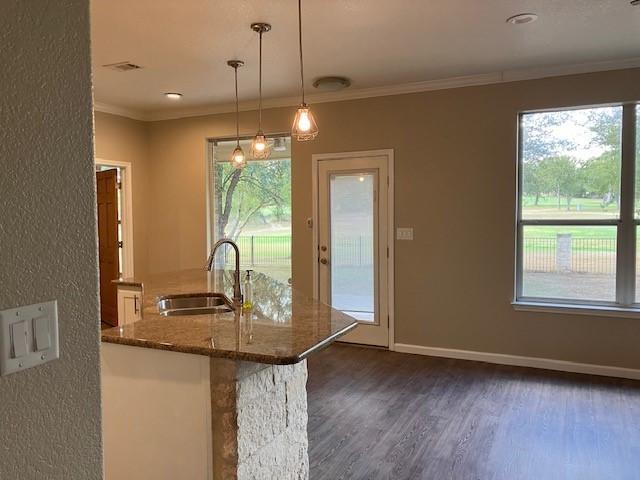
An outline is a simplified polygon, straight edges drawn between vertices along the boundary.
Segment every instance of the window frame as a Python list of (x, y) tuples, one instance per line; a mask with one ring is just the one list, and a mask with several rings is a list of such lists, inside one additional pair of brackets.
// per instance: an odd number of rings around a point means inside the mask
[[(216, 148), (222, 143), (235, 143), (239, 140), (242, 143), (249, 143), (249, 145), (242, 145), (247, 157), (247, 163), (259, 163), (277, 160), (289, 160), (289, 169), (291, 177), (291, 183), (290, 187), (292, 188), (293, 172), (293, 146), (291, 134), (288, 132), (279, 133), (279, 132), (265, 134), (270, 139), (279, 138), (289, 139), (290, 148), (289, 155), (284, 158), (277, 158), (277, 155), (272, 155), (267, 158), (261, 159), (255, 159), (250, 157), (250, 143), (255, 136), (243, 135), (239, 137), (207, 137), (205, 140), (205, 164), (206, 173), (205, 177), (206, 203), (206, 249), (205, 256), (209, 255), (215, 243), (218, 239), (216, 233), (217, 218), (216, 215), (216, 202), (215, 187), (217, 179), (216, 168), (216, 164), (231, 163), (231, 158), (216, 158)], [(288, 282), (291, 284), (291, 276), (294, 263), (290, 262), (288, 266), (289, 272)], [(252, 265), (259, 272), (264, 265), (256, 265)], [(250, 266), (243, 263), (242, 268), (247, 268)], [(237, 243), (242, 252), (242, 243)], [(292, 248), (292, 239), (289, 247)], [(293, 199), (290, 200), (292, 205)], [(285, 280), (280, 280), (286, 283)]]
[[(640, 313), (640, 302), (636, 301), (636, 239), (640, 218), (635, 218), (636, 161), (636, 151), (638, 102), (576, 106), (574, 107), (523, 111), (518, 113), (517, 137), (516, 188), (516, 227), (514, 305), (517, 310), (560, 312), (606, 315), (608, 311), (616, 316), (626, 316), (627, 311), (633, 317)], [(601, 107), (622, 107), (621, 161), (620, 210), (619, 219), (595, 220), (582, 219), (566, 220), (535, 220), (522, 218), (523, 166), (523, 119), (527, 114), (546, 112), (560, 112)], [(616, 266), (616, 301), (583, 300), (527, 296), (523, 295), (523, 263), (524, 251), (523, 247), (524, 227), (537, 225), (548, 226), (615, 226), (617, 231)]]

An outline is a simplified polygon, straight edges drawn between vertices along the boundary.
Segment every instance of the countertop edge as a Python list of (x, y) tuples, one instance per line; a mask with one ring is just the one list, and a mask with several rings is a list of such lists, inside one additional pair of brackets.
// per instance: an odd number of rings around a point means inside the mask
[(148, 340), (119, 337), (108, 335), (101, 335), (101, 342), (143, 348), (206, 356), (213, 358), (223, 358), (233, 360), (247, 361), (257, 363), (279, 365), (289, 365), (298, 363), (302, 361), (312, 354), (326, 347), (337, 339), (356, 327), (359, 323), (355, 322), (344, 327), (344, 328), (298, 355), (277, 357), (259, 355), (248, 352), (239, 352), (224, 350), (215, 350), (207, 347), (185, 346), (158, 342)]
[(358, 322), (354, 320), (354, 323), (346, 326), (342, 329), (338, 331), (333, 335), (325, 339), (297, 356), (298, 360), (293, 363), (297, 363), (305, 359), (310, 355), (329, 346), (333, 342), (358, 326)]

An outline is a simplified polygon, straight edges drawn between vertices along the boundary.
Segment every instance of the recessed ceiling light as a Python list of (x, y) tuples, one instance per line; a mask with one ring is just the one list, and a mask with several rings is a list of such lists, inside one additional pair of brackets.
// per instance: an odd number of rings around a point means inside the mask
[(172, 100), (177, 100), (181, 99), (183, 95), (181, 93), (175, 92), (166, 92), (168, 93), (164, 93), (165, 97)]
[(347, 77), (331, 76), (323, 77), (317, 79), (313, 82), (313, 86), (317, 89), (323, 91), (335, 91), (343, 89), (348, 87), (351, 85), (351, 81)]
[(506, 22), (516, 25), (521, 25), (531, 23), (538, 19), (538, 15), (533, 13), (522, 13), (520, 14), (514, 15), (508, 18), (507, 18)]

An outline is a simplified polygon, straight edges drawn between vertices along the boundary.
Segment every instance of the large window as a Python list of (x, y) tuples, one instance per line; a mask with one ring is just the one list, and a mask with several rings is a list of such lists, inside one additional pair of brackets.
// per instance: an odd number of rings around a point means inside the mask
[(637, 188), (640, 178), (636, 175), (638, 158), (636, 118), (639, 110), (635, 105), (626, 105), (544, 112), (523, 113), (520, 117), (518, 239), (516, 293), (516, 301), (561, 304), (591, 305), (630, 308), (639, 307), (640, 295), (636, 291), (637, 265), (640, 261), (637, 255), (637, 226), (640, 222), (640, 196)]
[[(248, 160), (247, 166), (241, 170), (235, 169), (229, 160), (236, 145), (236, 140), (211, 140), (209, 149), (210, 169), (209, 203), (210, 207), (210, 238), (214, 241), (224, 237), (234, 239), (240, 248), (242, 268), (262, 271), (286, 283), (291, 275), (291, 137), (270, 138), (272, 152), (268, 160)], [(226, 249), (222, 259), (229, 268), (235, 260), (230, 249)], [(251, 147), (251, 139), (243, 139), (240, 144), (248, 158)]]

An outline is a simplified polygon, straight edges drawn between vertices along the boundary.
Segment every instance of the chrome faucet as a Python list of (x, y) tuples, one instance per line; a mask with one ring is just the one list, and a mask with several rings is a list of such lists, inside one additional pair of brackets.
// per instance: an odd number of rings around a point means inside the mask
[(224, 244), (228, 244), (232, 246), (235, 251), (235, 268), (233, 290), (233, 301), (235, 306), (242, 306), (243, 300), (240, 284), (240, 254), (238, 246), (233, 240), (226, 238), (220, 238), (214, 245), (208, 258), (206, 268), (208, 271), (212, 271), (215, 255), (218, 248)]

